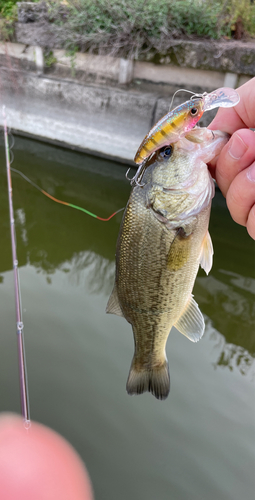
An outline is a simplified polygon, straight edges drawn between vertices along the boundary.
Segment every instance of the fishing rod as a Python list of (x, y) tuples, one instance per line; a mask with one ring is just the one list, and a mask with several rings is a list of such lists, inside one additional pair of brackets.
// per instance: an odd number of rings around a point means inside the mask
[(17, 258), (16, 239), (15, 224), (12, 195), (12, 184), (10, 162), (10, 151), (8, 138), (7, 123), (5, 111), (5, 106), (3, 106), (4, 132), (5, 147), (6, 163), (7, 177), (8, 193), (9, 207), (10, 227), (11, 237), (12, 255), (14, 278), (15, 301), (16, 317), (16, 327), (18, 347), (19, 375), (20, 390), (21, 410), (26, 427), (30, 427), (30, 418), (29, 399), (28, 390), (27, 373), (25, 351), (23, 328), (21, 298), (19, 276), (18, 262)]

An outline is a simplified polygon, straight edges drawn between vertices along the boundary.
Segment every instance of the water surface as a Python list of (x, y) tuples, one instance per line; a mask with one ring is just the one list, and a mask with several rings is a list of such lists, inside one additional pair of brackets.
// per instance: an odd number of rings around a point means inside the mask
[[(254, 396), (254, 333), (255, 305), (254, 244), (244, 229), (233, 222), (227, 211), (224, 199), (218, 191), (214, 200), (210, 228), (215, 252), (213, 268), (208, 278), (201, 269), (193, 292), (207, 321), (205, 335), (198, 344), (193, 344), (175, 330), (170, 335), (167, 346), (171, 378), (170, 397), (165, 402), (158, 401), (149, 394), (131, 397), (126, 394), (125, 386), (133, 353), (133, 341), (131, 327), (123, 318), (105, 314), (105, 307), (113, 284), (115, 246), (121, 217), (121, 213), (106, 224), (73, 209), (54, 203), (17, 175), (13, 173), (13, 191), (21, 285), (32, 418), (56, 429), (73, 444), (84, 460), (91, 476), (96, 500), (241, 500), (253, 500), (255, 483), (254, 472), (255, 411)], [(83, 207), (103, 218), (126, 204), (130, 190), (123, 165), (16, 137), (13, 167), (20, 170), (51, 195)], [(0, 158), (0, 217), (1, 237), (0, 268), (0, 313), (1, 335), (0, 364), (0, 411), (19, 411), (19, 401), (14, 299), (6, 177), (3, 142), (1, 137)]]

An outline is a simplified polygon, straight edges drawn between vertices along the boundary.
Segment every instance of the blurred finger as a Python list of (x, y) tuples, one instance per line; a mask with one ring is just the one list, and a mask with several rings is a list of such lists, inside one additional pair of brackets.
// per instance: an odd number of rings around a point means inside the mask
[(226, 196), (228, 190), (235, 177), (243, 170), (250, 166), (255, 159), (255, 133), (248, 129), (243, 129), (233, 134), (229, 141), (222, 150), (217, 160), (216, 166), (212, 163), (209, 167), (211, 172), (224, 196)]
[(25, 429), (22, 418), (12, 414), (5, 414), (0, 417), (0, 485), (1, 499), (10, 500), (14, 499), (25, 500), (54, 500), (58, 499), (65, 500), (92, 500), (93, 496), (89, 478), (85, 468), (79, 456), (68, 442), (54, 431), (40, 424), (33, 422), (29, 430)]
[(231, 184), (227, 193), (226, 199), (229, 210), (233, 219), (238, 223), (244, 226), (249, 226), (249, 234), (254, 235), (255, 231), (255, 227), (252, 226), (253, 222), (255, 222), (254, 217), (255, 193), (255, 161), (250, 167), (242, 171), (236, 176)]
[(255, 206), (254, 204), (249, 213), (249, 214), (246, 227), (247, 227), (247, 230), (250, 236), (255, 240)]

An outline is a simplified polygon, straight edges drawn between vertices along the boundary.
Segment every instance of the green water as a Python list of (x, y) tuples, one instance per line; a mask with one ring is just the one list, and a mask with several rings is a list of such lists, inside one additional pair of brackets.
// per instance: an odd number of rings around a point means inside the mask
[[(244, 229), (233, 222), (227, 212), (224, 199), (218, 191), (214, 200), (210, 228), (215, 251), (213, 270), (208, 277), (200, 270), (194, 289), (194, 295), (205, 316), (206, 328), (204, 338), (196, 345), (174, 330), (166, 344), (171, 376), (171, 391), (168, 399), (162, 403), (148, 394), (138, 397), (126, 395), (125, 386), (133, 353), (133, 339), (130, 325), (122, 318), (105, 314), (105, 306), (113, 284), (115, 243), (121, 218), (121, 213), (106, 224), (73, 209), (59, 205), (48, 199), (17, 175), (13, 173), (13, 192), (15, 212), (30, 395), (31, 417), (56, 429), (72, 443), (85, 461), (92, 480), (96, 500), (253, 500), (255, 484), (254, 465), (255, 424), (254, 375), (254, 328), (255, 306), (254, 244)], [(124, 206), (128, 198), (130, 187), (126, 180), (124, 166), (25, 139), (15, 137), (13, 167), (20, 170), (51, 195), (81, 206), (104, 218)], [(19, 398), (13, 281), (3, 140), (1, 137), (0, 158), (0, 217), (1, 237), (0, 268), (0, 411), (19, 411)]]

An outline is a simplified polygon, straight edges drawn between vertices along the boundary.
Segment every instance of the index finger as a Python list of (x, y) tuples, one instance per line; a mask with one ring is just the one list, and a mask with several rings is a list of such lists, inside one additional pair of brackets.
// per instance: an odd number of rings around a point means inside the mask
[(216, 116), (209, 126), (208, 128), (214, 130), (220, 130), (228, 133), (232, 135), (236, 131), (241, 128), (255, 128), (255, 123), (255, 77), (237, 89), (237, 91), (240, 97), (240, 101), (235, 107), (229, 108), (220, 108)]

